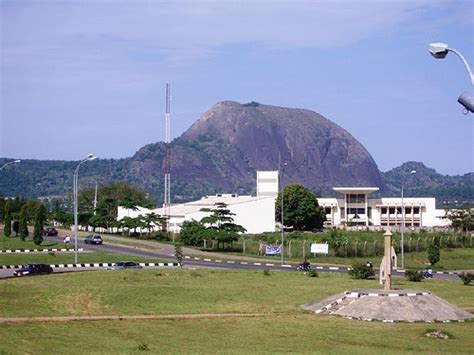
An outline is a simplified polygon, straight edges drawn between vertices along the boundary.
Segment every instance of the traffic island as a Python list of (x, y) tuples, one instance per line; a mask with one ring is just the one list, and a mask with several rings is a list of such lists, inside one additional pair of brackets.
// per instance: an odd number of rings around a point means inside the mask
[(410, 290), (393, 290), (389, 291), (375, 290), (352, 290), (325, 299), (301, 306), (304, 310), (311, 311), (317, 314), (327, 314), (341, 316), (350, 319), (387, 322), (463, 322), (474, 318), (473, 314), (453, 305), (429, 292)]

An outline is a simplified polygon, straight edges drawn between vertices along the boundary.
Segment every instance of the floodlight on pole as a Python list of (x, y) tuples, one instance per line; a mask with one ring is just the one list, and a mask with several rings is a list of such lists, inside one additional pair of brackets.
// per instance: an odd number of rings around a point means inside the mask
[(7, 167), (8, 166), (16, 163), (20, 163), (22, 161), (18, 159), (19, 160), (15, 160), (10, 162), (5, 163), (1, 168), (0, 166), (0, 171)]
[(76, 168), (74, 173), (73, 184), (73, 190), (74, 212), (74, 232), (75, 242), (74, 247), (75, 263), (76, 265), (78, 261), (78, 241), (77, 237), (78, 227), (78, 175), (80, 166), (87, 161), (92, 161), (98, 158), (92, 154), (88, 154), (86, 158), (80, 161)]
[[(405, 216), (404, 195), (404, 185), (406, 178), (405, 176), (402, 180), (401, 191), (401, 203), (402, 215), (401, 236), (401, 266), (403, 270), (404, 268), (404, 238), (405, 220)], [(412, 170), (409, 174), (411, 175), (416, 174), (416, 170)]]
[[(429, 51), (432, 56), (437, 59), (443, 59), (447, 56), (449, 52), (452, 52), (458, 56), (464, 65), (467, 71), (471, 85), (474, 87), (474, 75), (468, 62), (461, 52), (453, 48), (451, 48), (445, 43), (429, 43)], [(474, 99), (466, 92), (465, 92), (459, 96), (458, 101), (464, 108), (466, 114), (469, 112), (474, 113)]]

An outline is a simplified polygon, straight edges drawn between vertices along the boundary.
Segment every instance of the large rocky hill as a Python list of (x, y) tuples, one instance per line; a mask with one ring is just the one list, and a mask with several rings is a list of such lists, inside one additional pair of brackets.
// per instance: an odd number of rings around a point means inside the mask
[[(400, 177), (410, 166), (396, 168), (384, 174), (380, 173), (374, 160), (364, 147), (345, 130), (317, 113), (308, 110), (278, 107), (255, 103), (241, 104), (231, 101), (225, 101), (216, 104), (199, 118), (184, 134), (171, 143), (171, 161), (172, 201), (176, 202), (195, 199), (207, 194), (234, 192), (241, 194), (249, 194), (255, 191), (255, 170), (277, 170), (280, 160), (287, 163), (284, 174), (284, 185), (298, 181), (319, 194), (331, 195), (333, 186), (378, 186), (385, 195), (398, 194)], [(81, 166), (80, 187), (93, 186), (97, 183), (128, 182), (149, 192), (158, 204), (162, 203), (165, 148), (164, 142), (144, 146), (131, 157), (123, 159), (98, 159)], [(42, 196), (66, 196), (71, 194), (73, 171), (78, 162), (23, 160), (20, 165), (12, 166), (0, 172), (0, 193), (7, 196), (37, 197)], [(417, 185), (406, 184), (407, 195), (412, 190), (427, 196), (437, 196), (435, 189), (439, 188), (443, 190), (442, 199), (460, 199), (463, 195), (473, 199), (472, 175), (449, 179), (425, 167), (416, 166), (424, 174), (416, 174)], [(7, 161), (0, 158), (0, 165)], [(426, 188), (421, 190), (419, 183)]]

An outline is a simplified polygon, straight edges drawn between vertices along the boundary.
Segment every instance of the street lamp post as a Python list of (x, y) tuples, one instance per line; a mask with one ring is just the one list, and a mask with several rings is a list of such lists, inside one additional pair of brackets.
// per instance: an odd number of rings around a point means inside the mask
[(21, 162), (21, 160), (17, 159), (19, 160), (16, 160), (6, 163), (1, 167), (0, 166), (0, 171), (1, 171), (9, 165)]
[[(405, 178), (402, 179), (401, 192), (401, 200), (402, 216), (401, 237), (401, 266), (403, 270), (404, 268), (404, 238), (405, 220), (405, 216), (404, 195), (404, 188)], [(410, 170), (410, 174), (415, 174), (417, 170), (412, 170), (411, 172)]]
[(287, 162), (283, 163), (283, 167), (281, 173), (281, 179), (280, 177), (281, 183), (281, 265), (283, 265), (284, 261), (284, 189), (283, 178), (286, 165), (287, 167)]
[(78, 260), (78, 246), (77, 241), (78, 241), (77, 237), (78, 227), (78, 175), (81, 164), (96, 159), (96, 158), (93, 154), (89, 154), (86, 158), (79, 162), (79, 163), (76, 168), (74, 173), (73, 184), (73, 189), (74, 211), (74, 229), (75, 245), (74, 249), (75, 253), (75, 264), (77, 264)]
[[(444, 59), (450, 51), (454, 53), (454, 54), (458, 56), (464, 65), (467, 71), (471, 85), (474, 87), (474, 75), (471, 69), (469, 64), (461, 52), (453, 48), (449, 48), (446, 43), (429, 43), (429, 50), (432, 56), (437, 59)], [(465, 92), (459, 96), (458, 101), (465, 109), (465, 114), (469, 111), (474, 114), (474, 99), (466, 92)]]

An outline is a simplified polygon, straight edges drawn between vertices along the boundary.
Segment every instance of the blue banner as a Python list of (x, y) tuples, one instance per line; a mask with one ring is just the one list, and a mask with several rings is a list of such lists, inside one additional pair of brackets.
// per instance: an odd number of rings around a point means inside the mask
[(275, 246), (270, 245), (266, 245), (265, 248), (265, 254), (268, 255), (281, 255), (282, 246), (281, 245)]

